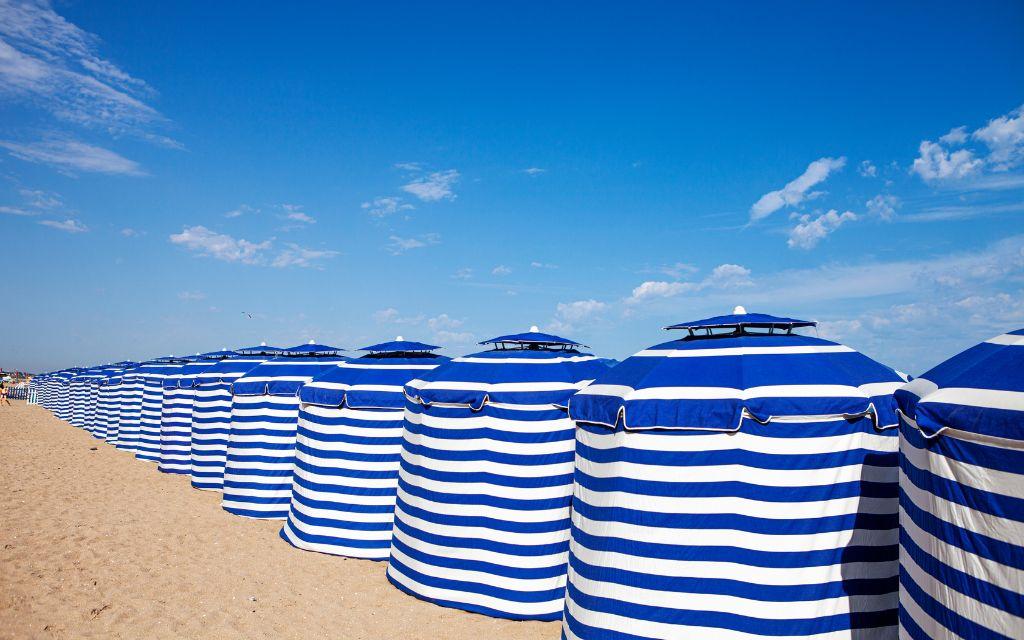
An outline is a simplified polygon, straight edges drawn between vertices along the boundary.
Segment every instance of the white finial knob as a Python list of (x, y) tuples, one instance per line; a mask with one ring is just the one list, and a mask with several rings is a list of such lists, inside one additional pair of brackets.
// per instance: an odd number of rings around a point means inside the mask
[(531, 325), (529, 332), (534, 333), (540, 332), (538, 326), (534, 325), (532, 327)]
[(264, 341), (263, 340), (260, 344), (260, 346), (266, 346), (266, 342)]
[(310, 339), (308, 343), (308, 344), (313, 345), (311, 344), (315, 344), (313, 339)]
[(733, 313), (735, 315), (740, 315), (747, 314), (746, 310), (743, 306), (739, 305), (738, 305), (734, 308)]
[(400, 341), (398, 342), (404, 341), (404, 340), (403, 336), (400, 335), (395, 338), (395, 341)]

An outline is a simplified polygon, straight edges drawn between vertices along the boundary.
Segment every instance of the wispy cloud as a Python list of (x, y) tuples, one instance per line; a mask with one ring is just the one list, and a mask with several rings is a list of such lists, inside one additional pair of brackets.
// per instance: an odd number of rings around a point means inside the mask
[(414, 162), (400, 162), (393, 164), (395, 168), (407, 171), (418, 172), (422, 170), (422, 163)]
[(90, 229), (79, 221), (71, 218), (70, 218), (62, 220), (43, 220), (39, 221), (39, 224), (62, 231), (74, 234), (86, 232)]
[(294, 267), (322, 269), (321, 261), (338, 256), (339, 252), (333, 250), (313, 249), (302, 247), (293, 243), (286, 243), (286, 248), (276, 255), (271, 262), (271, 266), (279, 268)]
[(36, 106), (61, 120), (118, 135), (130, 135), (165, 147), (180, 148), (181, 143), (154, 131), (167, 125), (166, 119), (147, 102), (155, 93), (145, 82), (132, 76), (98, 53), (100, 39), (64, 19), (45, 0), (34, 2), (0, 2), (0, 92), (11, 98)]
[(533, 177), (537, 176), (546, 172), (546, 169), (541, 168), (537, 167), (530, 167), (521, 171), (523, 173), (529, 176)]
[(451, 169), (445, 171), (433, 172), (415, 179), (401, 187), (402, 190), (415, 196), (421, 200), (429, 202), (444, 200), (453, 200), (457, 197), (452, 188), (461, 176), (457, 170)]
[(458, 269), (452, 276), (452, 278), (460, 280), (470, 280), (473, 276), (473, 269), (467, 267)]
[(372, 216), (378, 218), (383, 218), (404, 211), (414, 209), (413, 205), (403, 202), (403, 199), (399, 197), (379, 197), (361, 204), (361, 208), (366, 211)]
[(878, 169), (870, 160), (863, 160), (858, 167), (858, 173), (863, 177), (873, 178), (878, 176)]
[(807, 250), (815, 247), (822, 240), (846, 223), (858, 220), (858, 216), (850, 210), (840, 213), (833, 209), (819, 215), (803, 214), (793, 216), (797, 221), (796, 225), (790, 229), (787, 243), (789, 247)]
[(548, 324), (548, 329), (557, 332), (568, 332), (575, 331), (580, 323), (586, 322), (591, 324), (598, 320), (609, 308), (609, 304), (593, 299), (586, 299), (566, 303), (558, 302), (554, 317)]
[(550, 263), (546, 263), (537, 261), (534, 261), (530, 263), (531, 268), (538, 269), (557, 269), (558, 265)]
[(797, 206), (806, 200), (818, 196), (818, 192), (809, 192), (811, 188), (825, 181), (831, 173), (842, 169), (846, 163), (846, 157), (836, 158), (824, 157), (810, 163), (804, 173), (788, 183), (783, 188), (764, 194), (750, 209), (750, 221), (756, 221), (764, 218), (786, 206)]
[(429, 233), (416, 237), (410, 237), (406, 238), (395, 235), (388, 236), (390, 241), (386, 247), (389, 253), (393, 255), (398, 255), (410, 250), (424, 247), (439, 244), (441, 236), (436, 233)]
[(901, 205), (901, 200), (897, 196), (889, 194), (879, 194), (868, 200), (865, 204), (868, 213), (885, 221), (890, 221), (894, 219), (896, 215), (896, 211)]
[(512, 273), (512, 269), (504, 265), (498, 265), (491, 270), (492, 275), (503, 276), (508, 275)]
[(285, 219), (304, 224), (316, 224), (316, 219), (315, 218), (303, 211), (304, 206), (293, 204), (282, 204), (281, 207)]
[(645, 281), (633, 289), (630, 295), (624, 302), (628, 305), (636, 305), (653, 299), (674, 297), (686, 293), (693, 293), (711, 289), (733, 289), (746, 288), (752, 286), (751, 271), (744, 266), (730, 263), (726, 263), (715, 267), (707, 277), (699, 281)]
[(132, 228), (127, 227), (121, 229), (120, 234), (125, 237), (138, 237), (146, 234), (145, 232)]
[(181, 233), (170, 235), (170, 241), (174, 244), (180, 245), (199, 255), (210, 257), (227, 262), (235, 262), (245, 264), (258, 264), (262, 262), (264, 252), (272, 247), (272, 239), (261, 242), (253, 242), (243, 239), (237, 239), (226, 234), (217, 233), (201, 225), (184, 228)]
[(1007, 114), (991, 120), (983, 127), (975, 131), (972, 135), (973, 139), (981, 141), (988, 147), (989, 151), (986, 161), (993, 171), (1001, 172), (1006, 171), (1019, 165), (1024, 161), (1024, 105)]
[(223, 217), (230, 218), (235, 218), (251, 214), (258, 213), (259, 209), (258, 209), (246, 204), (242, 204), (237, 207), (225, 213)]
[(32, 216), (39, 215), (39, 211), (30, 210), (22, 207), (6, 206), (0, 206), (0, 214), (19, 216)]
[(178, 293), (178, 299), (184, 301), (192, 302), (205, 300), (208, 296), (204, 293), (199, 291), (183, 291)]
[(67, 138), (29, 143), (22, 143), (10, 141), (0, 141), (0, 146), (19, 159), (30, 162), (49, 165), (68, 173), (83, 172), (99, 173), (115, 175), (141, 176), (146, 174), (137, 163), (110, 150)]
[(963, 220), (1005, 213), (1011, 213), (1024, 212), (1024, 203), (956, 205), (931, 207), (910, 214), (901, 216), (900, 220), (904, 222), (933, 222), (953, 220)]

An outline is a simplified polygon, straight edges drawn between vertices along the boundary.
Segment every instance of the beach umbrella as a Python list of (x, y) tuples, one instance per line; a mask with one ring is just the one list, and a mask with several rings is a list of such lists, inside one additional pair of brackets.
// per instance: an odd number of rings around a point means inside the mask
[(938, 638), (1024, 638), (1024, 328), (987, 340), (945, 361), (895, 392), (900, 412), (900, 615), (901, 637), (917, 639)]
[(740, 306), (733, 314), (667, 327), (682, 332), (681, 338), (646, 349), (620, 363), (570, 400), (569, 414), (578, 423), (571, 541), (563, 634), (572, 638), (895, 638), (897, 599), (897, 433), (893, 392), (903, 381), (895, 372), (846, 346), (793, 332), (816, 323), (745, 312)]
[(225, 465), (222, 507), (230, 513), (258, 519), (285, 519), (290, 505), (299, 401), (297, 393), (302, 385), (343, 361), (339, 348), (311, 343), (285, 349), (279, 355), (252, 369), (232, 384), (231, 426)]
[(222, 491), (224, 472), (231, 421), (231, 384), (256, 366), (268, 360), (280, 352), (280, 348), (262, 345), (237, 349), (235, 355), (224, 359), (198, 373), (196, 381), (190, 448), (190, 478), (192, 486), (196, 489)]
[(291, 505), (281, 536), (296, 547), (325, 553), (385, 561), (389, 554), (403, 430), (404, 385), (451, 359), (432, 353), (440, 347), (398, 338), (393, 341), (362, 348), (368, 353), (329, 370), (301, 388)]
[(189, 474), (191, 469), (191, 441), (195, 390), (199, 375), (226, 358), (237, 354), (233, 351), (222, 350), (197, 355), (175, 373), (163, 379), (164, 395), (161, 413), (159, 470), (166, 473), (181, 474)]
[(565, 411), (569, 397), (608, 369), (592, 355), (580, 353), (580, 343), (533, 329), (526, 333), (501, 336), (481, 343), (492, 349), (455, 359), (408, 383), (402, 453), (392, 542), (387, 577), (401, 590), (438, 604), (504, 618), (554, 620), (561, 616), (565, 579), (573, 464), (574, 428)]
[(160, 459), (160, 441), (164, 387), (164, 379), (177, 373), (190, 361), (186, 358), (168, 356), (149, 361), (133, 371), (133, 379), (137, 378), (141, 388), (139, 427), (135, 454), (138, 459), (158, 463)]

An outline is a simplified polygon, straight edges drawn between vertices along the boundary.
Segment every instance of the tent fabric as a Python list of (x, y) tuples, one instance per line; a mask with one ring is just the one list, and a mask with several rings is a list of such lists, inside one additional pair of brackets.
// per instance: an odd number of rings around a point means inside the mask
[(231, 421), (231, 383), (271, 357), (271, 355), (231, 356), (198, 373), (196, 380), (190, 448), (190, 482), (195, 489), (222, 491), (224, 472)]
[(559, 346), (549, 350), (532, 345), (522, 349), (496, 349), (458, 358), (406, 384), (407, 399), (392, 544), (386, 576), (396, 587), (419, 598), (445, 606), (511, 619), (555, 620), (561, 617), (565, 579), (575, 430), (564, 409), (569, 397), (607, 369), (593, 356)]
[(889, 428), (895, 408), (891, 393), (903, 382), (894, 371), (844, 346), (798, 335), (741, 334), (722, 337), (689, 336), (639, 352), (607, 372), (569, 401), (569, 414), (578, 423), (571, 537), (563, 632), (566, 638), (636, 639), (641, 638), (895, 638), (897, 602), (897, 430)]
[(109, 437), (116, 438), (119, 421), (119, 407), (116, 386), (120, 384), (121, 369), (112, 367), (107, 369), (103, 377), (98, 381), (96, 410), (90, 431), (95, 438), (107, 441)]
[(225, 357), (222, 352), (212, 352), (186, 364), (177, 371), (163, 379), (164, 394), (161, 411), (159, 470), (166, 473), (179, 474), (191, 474), (191, 447), (194, 406), (198, 376), (215, 365)]
[(142, 390), (138, 441), (135, 454), (138, 459), (151, 462), (160, 463), (160, 440), (164, 389), (163, 384), (164, 379), (175, 374), (188, 362), (184, 359), (176, 358), (162, 358), (146, 364), (135, 373), (142, 381)]
[(139, 445), (142, 396), (144, 383), (144, 379), (141, 372), (148, 363), (141, 363), (132, 367), (126, 368), (122, 375), (121, 382), (118, 389), (120, 404), (120, 410), (117, 441), (115, 443), (116, 448), (133, 454), (137, 453)]
[(1024, 329), (994, 337), (953, 357), (899, 389), (895, 395), (900, 409), (900, 625), (902, 638), (1024, 638)]
[[(298, 548), (330, 554), (385, 561), (389, 554), (402, 439), (405, 400), (403, 390), (406, 383), (448, 361), (446, 357), (431, 354), (414, 358), (366, 356), (340, 364), (302, 387), (299, 394), (301, 405), (298, 420), (294, 475), (290, 508), (280, 536)], [(409, 351), (407, 343), (386, 345), (400, 351)]]
[(98, 380), (104, 376), (105, 367), (94, 367), (80, 372), (70, 380), (69, 394), (72, 406), (71, 413), (71, 425), (85, 429), (92, 423), (96, 409), (97, 391)]
[(222, 505), (225, 510), (236, 515), (260, 519), (286, 519), (290, 503), (299, 403), (297, 392), (300, 387), (325, 371), (340, 364), (345, 358), (335, 355), (284, 355), (272, 359), (255, 367), (232, 384), (231, 424), (224, 475)]
[(70, 380), (82, 370), (81, 368), (74, 368), (59, 372), (57, 376), (55, 395), (55, 408), (54, 412), (56, 417), (66, 422), (70, 422), (71, 416)]

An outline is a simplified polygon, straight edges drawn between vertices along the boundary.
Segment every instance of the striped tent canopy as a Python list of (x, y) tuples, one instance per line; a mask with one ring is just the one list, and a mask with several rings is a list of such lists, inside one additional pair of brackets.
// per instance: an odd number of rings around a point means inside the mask
[(138, 384), (141, 388), (139, 427), (135, 454), (138, 459), (158, 463), (160, 459), (160, 442), (165, 379), (176, 374), (190, 361), (186, 358), (170, 356), (150, 360), (133, 372)]
[(234, 351), (220, 350), (220, 351), (198, 354), (176, 372), (163, 379), (164, 395), (161, 412), (160, 443), (160, 456), (157, 467), (161, 472), (176, 474), (191, 474), (191, 446), (195, 395), (200, 375), (213, 367), (226, 358), (236, 355)]
[(312, 343), (283, 350), (284, 354), (258, 365), (232, 383), (231, 425), (224, 474), (222, 507), (230, 513), (247, 517), (263, 519), (286, 519), (290, 503), (299, 405), (298, 390), (302, 385), (344, 361), (339, 348)]
[[(399, 588), (419, 598), (447, 606), (504, 618), (554, 620), (561, 616), (565, 579), (573, 463), (574, 431), (565, 409), (569, 397), (607, 369), (594, 356), (578, 352), (575, 342), (534, 330), (489, 341), (493, 349), (452, 360), (405, 385), (407, 399), (393, 537), (387, 576)], [(529, 334), (536, 335), (538, 342), (529, 342)]]
[(60, 371), (55, 376), (54, 415), (58, 418), (66, 422), (70, 422), (72, 413), (72, 409), (70, 391), (70, 383), (73, 378), (85, 369), (81, 367), (76, 367)]
[(248, 347), (236, 350), (237, 355), (223, 359), (198, 373), (196, 377), (190, 449), (190, 478), (192, 486), (197, 489), (222, 491), (223, 481), (231, 419), (231, 384), (250, 370), (274, 356), (281, 349), (263, 344), (257, 347)]
[(901, 637), (918, 639), (943, 638), (1024, 638), (1024, 328), (990, 339), (947, 360), (895, 392), (901, 415), (900, 488), (901, 530), (900, 547), (900, 613)]
[(106, 369), (104, 375), (98, 382), (96, 408), (92, 430), (93, 436), (116, 445), (120, 431), (121, 406), (123, 385), (125, 372), (137, 367), (138, 363), (123, 361), (112, 365)]
[(294, 477), (290, 509), (281, 536), (296, 547), (325, 553), (385, 561), (389, 554), (402, 439), (405, 384), (447, 362), (449, 358), (431, 353), (435, 346), (399, 339), (363, 348), (369, 354), (340, 364), (301, 388)]
[(115, 448), (137, 455), (140, 437), (142, 401), (144, 382), (143, 372), (151, 365), (151, 361), (137, 364), (124, 370), (117, 388), (120, 404), (120, 409), (117, 439), (115, 443)]
[(845, 346), (792, 332), (808, 322), (756, 315), (754, 324), (740, 308), (729, 323), (720, 318), (683, 324), (684, 337), (642, 351), (620, 363), (572, 398), (568, 413), (578, 423), (572, 528), (563, 632), (567, 638), (747, 639), (759, 637), (812, 638), (895, 638), (897, 601), (897, 432), (893, 391), (904, 381), (892, 370)]

